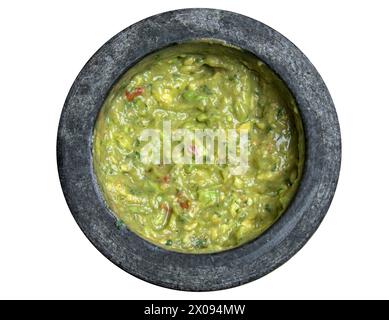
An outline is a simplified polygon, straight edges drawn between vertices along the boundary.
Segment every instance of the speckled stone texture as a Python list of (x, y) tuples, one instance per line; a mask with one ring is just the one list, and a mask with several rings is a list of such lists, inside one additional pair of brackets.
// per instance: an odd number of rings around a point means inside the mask
[[(318, 72), (300, 50), (282, 35), (260, 22), (235, 13), (210, 9), (187, 9), (163, 13), (138, 22), (118, 34), (100, 48), (80, 72), (67, 97), (60, 120), (57, 144), (57, 159), (61, 185), (70, 210), (82, 230), (95, 247), (116, 265), (133, 275), (154, 284), (175, 289), (197, 291), (217, 290), (237, 286), (262, 277), (287, 261), (305, 244), (315, 231), (326, 214), (334, 194), (339, 174), (341, 158), (341, 142), (339, 126), (335, 109), (329, 93)], [(269, 65), (285, 82), (297, 100), (303, 121), (306, 138), (306, 156), (304, 174), (296, 197), (282, 217), (266, 232), (255, 240), (238, 248), (220, 253), (198, 255), (170, 252), (150, 244), (126, 229), (118, 230), (115, 225), (116, 220), (104, 204), (93, 173), (91, 154), (92, 132), (96, 117), (108, 92), (115, 81), (131, 66), (149, 53), (169, 45), (199, 38), (219, 39), (252, 52)]]

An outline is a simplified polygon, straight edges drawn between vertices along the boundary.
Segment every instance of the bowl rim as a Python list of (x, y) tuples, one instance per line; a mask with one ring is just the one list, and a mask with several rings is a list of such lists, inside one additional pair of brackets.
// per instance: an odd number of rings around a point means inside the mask
[[(276, 31), (256, 20), (233, 12), (215, 9), (192, 8), (169, 11), (152, 16), (134, 24), (120, 32), (103, 45), (84, 66), (71, 87), (62, 111), (57, 135), (57, 160), (59, 176), (63, 192), (69, 208), (80, 228), (95, 247), (112, 262), (130, 274), (154, 284), (168, 288), (191, 291), (207, 291), (231, 288), (257, 279), (279, 267), (300, 250), (318, 228), (328, 209), (334, 195), (340, 171), (341, 155), (341, 143), (340, 130), (335, 108), (330, 95), (318, 72), (301, 51), (291, 42)], [(201, 39), (211, 39), (222, 41), (252, 53), (267, 64), (284, 82), (295, 97), (303, 124), (305, 137), (305, 158), (303, 174), (299, 187), (294, 198), (282, 216), (264, 233), (257, 238), (236, 248), (214, 253), (191, 254), (166, 250), (147, 241), (127, 229), (117, 229), (115, 225), (116, 219), (105, 204), (94, 174), (92, 160), (92, 138), (94, 125), (99, 111), (113, 84), (132, 66), (148, 54), (173, 44)]]

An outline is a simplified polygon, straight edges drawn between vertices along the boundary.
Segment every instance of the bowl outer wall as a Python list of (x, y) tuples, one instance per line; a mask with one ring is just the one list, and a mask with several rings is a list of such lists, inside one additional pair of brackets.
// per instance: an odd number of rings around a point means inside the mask
[[(340, 169), (341, 155), (341, 144), (340, 131), (336, 113), (331, 97), (322, 79), (312, 64), (296, 46), (276, 31), (258, 21), (236, 13), (213, 9), (183, 9), (155, 15), (132, 25), (119, 33), (101, 47), (86, 64), (75, 80), (66, 99), (59, 125), (57, 143), (57, 158), (60, 181), (68, 205), (79, 226), (95, 247), (111, 261), (130, 274), (154, 284), (179, 290), (200, 291), (218, 290), (237, 286), (262, 277), (287, 261), (305, 244), (315, 231), (326, 214), (336, 189)], [(272, 68), (284, 81), (296, 99), (303, 123), (306, 142), (304, 172), (299, 189), (289, 207), (276, 223), (257, 239), (237, 248), (218, 253), (197, 255), (167, 251), (144, 240), (128, 230), (117, 230), (116, 219), (105, 205), (93, 172), (91, 148), (94, 123), (105, 98), (112, 86), (126, 70), (149, 53), (175, 43), (204, 38), (221, 40), (251, 52)]]

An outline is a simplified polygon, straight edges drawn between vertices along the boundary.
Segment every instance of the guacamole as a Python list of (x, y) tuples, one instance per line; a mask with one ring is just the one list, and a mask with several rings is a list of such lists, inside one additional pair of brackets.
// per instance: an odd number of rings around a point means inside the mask
[[(165, 249), (188, 253), (205, 253), (223, 251), (240, 245), (257, 237), (272, 225), (285, 210), (295, 194), (301, 178), (304, 158), (304, 139), (302, 125), (295, 100), (286, 86), (273, 71), (256, 57), (239, 49), (219, 43), (206, 41), (196, 41), (172, 46), (148, 55), (126, 72), (111, 89), (96, 120), (92, 145), (94, 173), (107, 205), (116, 217), (118, 228), (127, 228), (148, 241)], [(193, 154), (193, 161), (189, 163), (178, 163), (166, 156), (181, 140), (172, 141), (170, 149), (160, 149), (160, 163), (145, 161), (144, 149), (148, 142), (140, 137), (147, 128), (161, 133), (165, 123), (169, 123), (171, 132), (178, 130), (225, 130), (248, 134), (248, 142), (244, 144), (238, 142), (236, 154), (243, 153), (243, 148), (247, 148), (248, 155), (246, 168), (239, 173), (233, 171), (233, 165), (213, 150), (216, 161), (199, 163), (194, 159), (203, 157), (196, 140), (188, 152)]]

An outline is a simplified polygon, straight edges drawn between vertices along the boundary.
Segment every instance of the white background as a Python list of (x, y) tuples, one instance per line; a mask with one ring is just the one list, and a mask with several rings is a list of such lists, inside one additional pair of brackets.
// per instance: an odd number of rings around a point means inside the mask
[[(201, 1), (166, 0), (162, 1), (68, 1), (2, 1), (0, 5), (0, 105), (1, 109), (0, 142), (0, 298), (50, 298), (197, 299), (372, 298), (389, 298), (389, 172), (388, 132), (389, 126), (389, 52), (388, 37), (389, 25), (387, 1), (252, 1)], [(177, 8), (202, 6), (225, 9), (244, 14), (270, 25), (291, 40), (306, 54), (322, 75), (331, 93), (337, 109), (342, 130), (343, 152), (342, 171), (336, 195), (327, 216), (318, 231), (302, 250), (286, 264), (262, 279), (234, 289), (207, 293), (189, 293), (160, 288), (132, 277), (111, 263), (93, 247), (79, 229), (68, 210), (58, 180), (55, 147), (58, 121), (65, 98), (71, 85), (81, 68), (96, 50), (119, 31), (139, 20), (157, 13)]]

